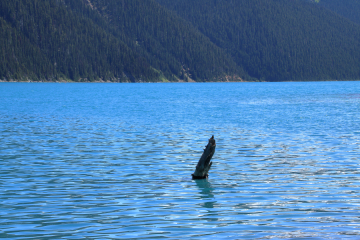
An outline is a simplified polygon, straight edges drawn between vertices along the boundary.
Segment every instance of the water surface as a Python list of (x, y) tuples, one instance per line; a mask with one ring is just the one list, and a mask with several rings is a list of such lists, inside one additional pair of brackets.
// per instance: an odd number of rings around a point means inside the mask
[[(0, 83), (0, 239), (159, 239), (163, 238), (184, 239), (360, 239), (360, 167), (359, 163), (360, 141), (360, 82), (314, 82), (310, 83), (206, 83), (130, 84)], [(215, 134), (217, 145), (209, 180), (192, 180), (191, 176), (208, 138)]]

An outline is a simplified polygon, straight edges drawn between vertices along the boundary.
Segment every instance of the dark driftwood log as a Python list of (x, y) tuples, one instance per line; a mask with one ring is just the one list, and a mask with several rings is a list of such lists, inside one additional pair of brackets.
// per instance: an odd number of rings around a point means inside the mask
[(208, 177), (208, 173), (212, 164), (211, 159), (215, 152), (216, 145), (215, 140), (213, 135), (209, 140), (209, 141), (206, 147), (205, 148), (203, 153), (196, 167), (196, 169), (194, 173), (192, 175), (193, 179), (203, 179)]

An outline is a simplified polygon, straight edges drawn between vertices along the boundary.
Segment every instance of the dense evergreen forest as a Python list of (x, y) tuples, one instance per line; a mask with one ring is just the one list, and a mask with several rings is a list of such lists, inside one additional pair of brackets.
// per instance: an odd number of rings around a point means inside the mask
[(218, 46), (226, 50), (238, 65), (242, 66), (249, 75), (258, 79), (266, 81), (307, 80), (347, 79), (359, 79), (360, 69), (360, 27), (344, 18), (317, 4), (301, 0), (239, 0), (156, 0), (160, 3), (191, 23)]
[(192, 80), (197, 81), (224, 80), (233, 78), (237, 80), (246, 75), (241, 67), (237, 66), (228, 55), (192, 26), (152, 0), (37, 0), (2, 0), (0, 4), (0, 38), (1, 44), (0, 57), (0, 79), (11, 80), (35, 80), (52, 81), (62, 79), (69, 79), (75, 81), (91, 81), (98, 80), (123, 81), (185, 81)]
[(338, 14), (358, 24), (360, 24), (360, 0), (317, 0), (316, 3), (317, 3), (321, 6), (325, 7)]
[[(102, 22), (100, 17), (92, 13), (91, 9), (80, 2), (74, 1), (65, 1), (31, 0), (8, 0), (0, 1), (1, 31), (1, 47), (0, 77), (4, 79), (27, 80), (25, 79), (50, 81), (60, 79), (70, 79), (76, 81), (83, 79), (92, 80), (100, 78), (109, 79), (136, 79), (140, 79), (144, 76), (151, 78), (156, 78), (157, 74), (134, 50), (130, 48), (118, 38), (110, 34), (101, 26)], [(96, 20), (100, 20), (98, 24), (94, 24)]]
[(224, 81), (259, 80), (263, 81), (340, 80), (360, 79), (360, 30), (359, 17), (356, 12), (359, 7), (359, 0), (323, 0), (317, 1), (295, 0), (102, 0), (1, 0), (0, 5), (0, 80), (11, 81), (56, 81), (61, 80), (84, 81), (146, 82), (153, 81)]

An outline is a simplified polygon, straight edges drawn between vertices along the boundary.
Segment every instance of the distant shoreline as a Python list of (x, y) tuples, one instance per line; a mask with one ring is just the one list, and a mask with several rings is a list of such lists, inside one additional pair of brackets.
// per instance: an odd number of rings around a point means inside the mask
[(0, 83), (255, 83), (259, 82), (268, 83), (292, 82), (337, 82), (356, 81), (360, 81), (360, 79), (356, 80), (308, 80), (296, 81), (292, 80), (286, 81), (198, 81), (200, 82), (193, 81), (189, 82), (181, 81), (170, 81), (162, 82), (164, 81), (152, 82), (148, 82), (140, 81), (134, 82), (126, 81), (122, 82), (106, 81), (75, 81), (67, 80), (69, 81), (64, 80), (56, 81), (13, 81), (15, 80), (8, 81), (4, 80), (0, 80)]

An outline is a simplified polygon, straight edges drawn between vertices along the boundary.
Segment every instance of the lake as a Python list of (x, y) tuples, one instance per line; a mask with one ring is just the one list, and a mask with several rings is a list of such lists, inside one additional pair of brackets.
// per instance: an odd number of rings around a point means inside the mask
[[(360, 82), (225, 83), (153, 83), (129, 84), (95, 83), (0, 83), (0, 238), (5, 239), (253, 239), (360, 239)], [(210, 136), (215, 135), (217, 146), (208, 180), (192, 180), (191, 176)]]

